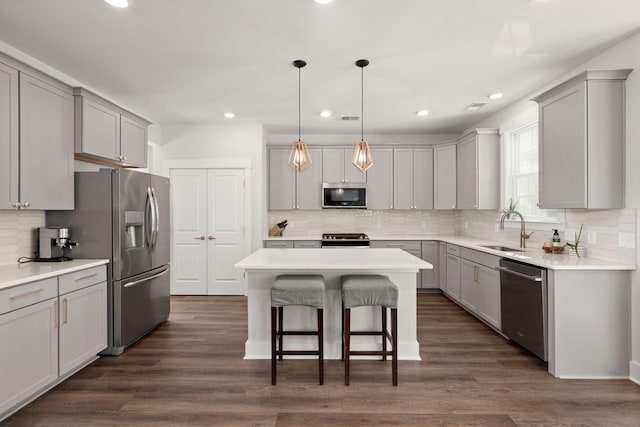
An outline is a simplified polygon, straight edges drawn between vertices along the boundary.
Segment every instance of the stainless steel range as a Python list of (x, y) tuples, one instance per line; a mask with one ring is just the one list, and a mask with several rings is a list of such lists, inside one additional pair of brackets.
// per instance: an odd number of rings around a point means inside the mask
[(322, 248), (357, 247), (370, 247), (370, 242), (369, 237), (363, 233), (323, 233), (322, 238)]

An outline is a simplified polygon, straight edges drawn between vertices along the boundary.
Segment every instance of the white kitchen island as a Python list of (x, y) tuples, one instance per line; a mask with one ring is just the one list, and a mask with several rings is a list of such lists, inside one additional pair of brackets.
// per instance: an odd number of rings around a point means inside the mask
[[(286, 249), (266, 248), (255, 252), (236, 264), (237, 268), (245, 271), (248, 300), (248, 338), (245, 345), (245, 359), (269, 359), (271, 355), (270, 326), (270, 286), (277, 276), (283, 274), (319, 274), (324, 277), (325, 285), (324, 330), (324, 344), (325, 358), (339, 359), (341, 355), (341, 306), (340, 277), (347, 274), (381, 274), (389, 276), (398, 288), (398, 358), (404, 360), (420, 360), (419, 345), (417, 340), (416, 275), (420, 269), (433, 269), (432, 265), (400, 249), (375, 248), (305, 249), (290, 248)], [(312, 330), (316, 328), (316, 311), (307, 307), (292, 306), (285, 308), (284, 319), (285, 327)], [(380, 307), (360, 307), (352, 310), (352, 330), (378, 329), (381, 321)], [(300, 349), (313, 349), (316, 344), (316, 337), (297, 336), (285, 337), (285, 347)], [(371, 349), (377, 345), (381, 347), (380, 337), (359, 336), (351, 345), (354, 350)]]

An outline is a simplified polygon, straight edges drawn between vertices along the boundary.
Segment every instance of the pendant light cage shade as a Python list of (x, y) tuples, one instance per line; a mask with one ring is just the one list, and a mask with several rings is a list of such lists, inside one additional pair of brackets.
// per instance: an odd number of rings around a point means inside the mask
[(301, 172), (305, 170), (310, 167), (312, 163), (310, 154), (307, 145), (303, 141), (297, 140), (299, 141), (294, 142), (292, 146), (288, 162), (289, 166), (298, 172)]
[(365, 59), (360, 59), (355, 62), (355, 65), (361, 69), (361, 139), (355, 146), (352, 163), (359, 171), (363, 173), (373, 165), (373, 162), (370, 149), (368, 143), (364, 139), (364, 76), (363, 72), (365, 67), (369, 65), (369, 61)]
[(355, 167), (363, 173), (373, 165), (373, 162), (370, 149), (368, 143), (362, 140), (356, 144), (356, 145), (352, 162)]
[(301, 172), (310, 167), (312, 163), (311, 157), (307, 145), (300, 139), (301, 131), (301, 82), (300, 69), (306, 66), (306, 62), (303, 60), (296, 60), (291, 63), (298, 69), (298, 140), (293, 143), (288, 161), (288, 165), (296, 171)]

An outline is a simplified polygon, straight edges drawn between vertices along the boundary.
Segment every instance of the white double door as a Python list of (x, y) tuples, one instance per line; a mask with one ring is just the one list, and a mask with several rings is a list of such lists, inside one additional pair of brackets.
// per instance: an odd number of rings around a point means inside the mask
[(245, 204), (244, 169), (171, 169), (172, 238), (172, 268), (171, 293), (193, 295), (240, 295), (245, 293), (245, 286), (242, 274), (233, 266), (245, 255)]

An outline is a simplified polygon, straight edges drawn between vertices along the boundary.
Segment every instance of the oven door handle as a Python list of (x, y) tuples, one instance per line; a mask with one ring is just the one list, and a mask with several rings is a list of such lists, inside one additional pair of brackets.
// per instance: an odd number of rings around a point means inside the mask
[(164, 275), (164, 274), (168, 273), (169, 269), (165, 269), (165, 270), (161, 272), (146, 278), (131, 282), (124, 284), (123, 287), (126, 288), (132, 287), (142, 283), (159, 277)]
[(542, 282), (542, 277), (534, 276), (527, 275), (504, 267), (494, 267), (496, 270), (510, 274), (526, 279), (532, 281), (538, 282)]

